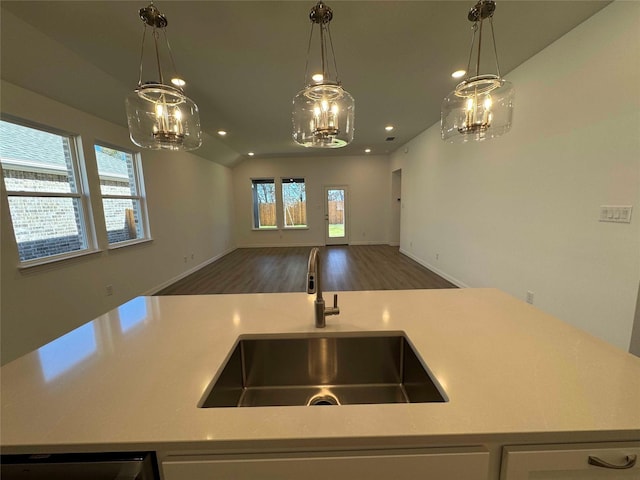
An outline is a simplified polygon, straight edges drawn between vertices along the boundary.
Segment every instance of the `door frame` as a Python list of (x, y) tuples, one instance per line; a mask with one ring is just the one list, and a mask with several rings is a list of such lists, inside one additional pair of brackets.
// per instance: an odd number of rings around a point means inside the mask
[(394, 246), (399, 246), (400, 244), (402, 225), (402, 169), (400, 168), (391, 172), (391, 198), (390, 213), (389, 236), (389, 245)]
[[(348, 245), (349, 243), (349, 197), (349, 190), (348, 185), (324, 185), (324, 197), (323, 201), (324, 205), (324, 229), (325, 245)], [(328, 199), (328, 190), (337, 190), (344, 190), (344, 217), (345, 233), (344, 237), (334, 238), (329, 237)]]

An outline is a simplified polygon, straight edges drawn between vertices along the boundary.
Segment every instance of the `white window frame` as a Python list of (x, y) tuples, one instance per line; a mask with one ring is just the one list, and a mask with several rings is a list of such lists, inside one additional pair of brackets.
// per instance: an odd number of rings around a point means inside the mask
[[(98, 252), (91, 208), (89, 200), (89, 191), (84, 158), (82, 154), (82, 143), (79, 135), (52, 127), (14, 117), (10, 115), (2, 114), (0, 119), (5, 122), (24, 127), (34, 129), (66, 138), (69, 143), (72, 173), (74, 177), (75, 192), (56, 192), (16, 191), (8, 190), (2, 173), (3, 190), (6, 192), (7, 200), (12, 197), (33, 198), (66, 198), (77, 199), (80, 211), (78, 219), (78, 226), (84, 239), (84, 248), (54, 255), (39, 257), (27, 260), (19, 260), (19, 268), (27, 268), (40, 265), (47, 264)], [(20, 162), (14, 161), (14, 166), (19, 167), (22, 163), (22, 168), (10, 168), (17, 171), (27, 172), (36, 169), (36, 165), (29, 165), (28, 161)], [(18, 242), (15, 233), (12, 214), (10, 213), (10, 220), (17, 248)], [(0, 162), (0, 171), (8, 168)]]
[[(110, 250), (150, 241), (152, 240), (150, 232), (145, 190), (141, 157), (140, 153), (123, 147), (96, 140), (93, 146), (93, 151), (96, 161), (96, 170), (100, 182), (100, 175), (96, 151), (94, 147), (98, 146), (115, 150), (131, 155), (133, 173), (135, 188), (137, 195), (123, 195), (103, 194), (100, 188), (100, 194), (103, 211), (103, 218), (105, 221), (105, 235), (107, 238), (107, 243)], [(142, 231), (142, 237), (119, 242), (109, 243), (108, 238), (108, 232), (106, 226), (106, 217), (104, 211), (104, 199), (125, 200), (131, 200), (138, 201), (140, 206), (140, 224)]]

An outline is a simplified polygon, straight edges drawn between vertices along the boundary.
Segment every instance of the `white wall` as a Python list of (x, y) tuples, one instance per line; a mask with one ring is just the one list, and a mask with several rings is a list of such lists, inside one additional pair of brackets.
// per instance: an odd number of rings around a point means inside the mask
[[(535, 305), (626, 350), (629, 346), (640, 275), (640, 100), (640, 3), (619, 1), (607, 7), (506, 76), (516, 87), (514, 126), (508, 135), (482, 143), (455, 145), (442, 143), (436, 124), (393, 154), (390, 169), (403, 168), (403, 185), (401, 250), (461, 285), (498, 287), (524, 300), (527, 291), (533, 291)], [(635, 205), (632, 224), (598, 223), (600, 205)]]
[[(97, 140), (128, 149), (134, 149), (126, 129), (3, 81), (2, 86), (1, 108), (4, 113), (80, 135), (87, 167), (93, 207), (101, 253), (25, 270), (17, 269), (19, 261), (4, 190), (1, 200), (1, 306), (2, 360), (3, 364), (59, 336), (138, 295), (151, 292), (234, 248), (232, 236), (232, 178), (230, 169), (192, 154), (145, 151), (141, 153), (146, 190), (152, 242), (109, 251), (102, 218), (98, 179), (92, 145)], [(114, 295), (106, 296), (105, 285), (113, 285)]]
[[(380, 244), (388, 242), (388, 224), (391, 177), (388, 167), (388, 156), (366, 156), (349, 157), (285, 158), (255, 158), (247, 159), (233, 168), (233, 178), (235, 205), (235, 238), (238, 247), (273, 246), (307, 246), (324, 244), (324, 186), (335, 185), (349, 186), (349, 220), (350, 244)], [(306, 185), (308, 230), (298, 230), (257, 231), (253, 230), (251, 178), (287, 178), (304, 177)]]

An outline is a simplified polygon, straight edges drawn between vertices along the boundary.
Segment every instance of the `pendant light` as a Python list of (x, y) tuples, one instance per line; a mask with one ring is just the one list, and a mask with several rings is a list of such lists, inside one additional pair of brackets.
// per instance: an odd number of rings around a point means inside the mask
[[(305, 69), (305, 81), (306, 87), (294, 97), (292, 118), (293, 126), (293, 138), (296, 143), (306, 147), (329, 148), (337, 148), (345, 146), (353, 140), (354, 134), (354, 99), (342, 86), (338, 77), (337, 66), (329, 26), (333, 16), (331, 9), (320, 0), (311, 10), (309, 16), (312, 23), (307, 54), (307, 65)], [(320, 71), (315, 71), (311, 78), (308, 78), (309, 59), (314, 30), (315, 26), (319, 26), (320, 54), (319, 62)]]
[[(175, 65), (166, 33), (167, 19), (152, 3), (148, 6), (139, 10), (139, 15), (144, 24), (140, 65), (140, 74), (137, 88), (126, 97), (126, 108), (130, 137), (134, 144), (144, 148), (174, 150), (195, 150), (202, 144), (198, 106), (183, 93), (182, 86), (186, 83), (175, 74)], [(148, 26), (152, 28), (152, 35), (154, 44), (158, 78), (152, 81), (143, 81), (144, 44)], [(173, 85), (166, 83), (161, 66), (158, 42), (161, 30), (164, 34), (168, 52), (174, 72)]]
[[(481, 0), (468, 12), (468, 20), (473, 22), (473, 31), (466, 78), (443, 100), (441, 112), (441, 135), (443, 140), (453, 143), (472, 141), (480, 141), (499, 136), (509, 131), (512, 123), (514, 91), (512, 84), (501, 77), (499, 67), (492, 19), (496, 6), (494, 0)], [(480, 68), (483, 28), (483, 22), (488, 19), (490, 26), (497, 74), (480, 74)], [(471, 62), (477, 37), (477, 56), (474, 75), (470, 77)]]

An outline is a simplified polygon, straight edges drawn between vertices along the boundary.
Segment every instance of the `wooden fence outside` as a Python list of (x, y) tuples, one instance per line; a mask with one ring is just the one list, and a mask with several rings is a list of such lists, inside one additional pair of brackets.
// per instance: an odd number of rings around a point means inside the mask
[[(307, 225), (306, 210), (306, 202), (297, 202), (289, 205), (285, 210), (285, 215), (284, 224), (287, 226), (296, 226)], [(276, 203), (262, 203), (259, 205), (260, 213), (261, 226), (276, 226)]]
[(344, 201), (328, 201), (328, 208), (329, 224), (333, 225), (340, 224), (344, 223)]
[[(297, 202), (289, 205), (285, 212), (285, 219), (284, 224), (290, 226), (307, 225), (306, 202)], [(276, 203), (260, 203), (259, 207), (261, 226), (276, 226)], [(344, 201), (328, 201), (329, 224), (344, 224)]]
[(276, 203), (259, 203), (260, 226), (265, 227), (265, 226), (276, 227)]
[(301, 201), (289, 204), (285, 209), (285, 215), (284, 224), (287, 226), (307, 226), (306, 209), (306, 202), (299, 202)]

